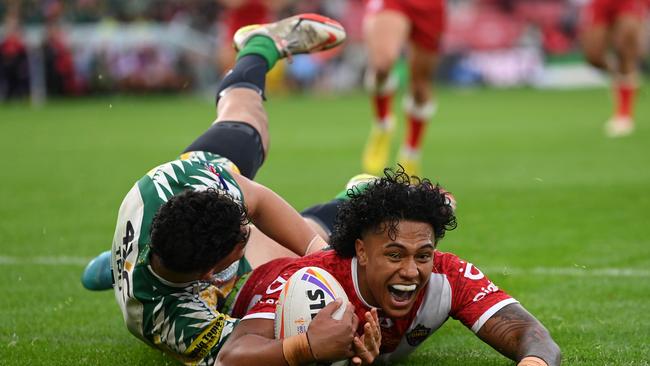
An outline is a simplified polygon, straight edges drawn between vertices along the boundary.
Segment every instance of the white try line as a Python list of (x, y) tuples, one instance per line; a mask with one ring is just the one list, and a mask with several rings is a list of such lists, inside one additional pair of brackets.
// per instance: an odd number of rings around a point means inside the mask
[(26, 257), (22, 257), (0, 256), (0, 265), (40, 265), (63, 266), (85, 266), (92, 258), (65, 256), (46, 256)]
[[(580, 265), (576, 265), (569, 267), (533, 267), (529, 268), (497, 267), (485, 267), (480, 269), (490, 276), (500, 275), (507, 276), (520, 276), (527, 275), (580, 277), (584, 276), (615, 277), (650, 277), (650, 270), (635, 268), (591, 268)], [(15, 266), (30, 265), (69, 266), (74, 266), (83, 267), (93, 258), (66, 256), (47, 256), (25, 257), (0, 256), (0, 266), (5, 265), (11, 265)]]
[(556, 276), (579, 277), (586, 276), (595, 277), (650, 277), (650, 270), (634, 268), (591, 268), (584, 266), (577, 266), (570, 267), (540, 267), (522, 268), (500, 267), (488, 267), (483, 271), (490, 276), (498, 275), (513, 276), (531, 275), (548, 276)]

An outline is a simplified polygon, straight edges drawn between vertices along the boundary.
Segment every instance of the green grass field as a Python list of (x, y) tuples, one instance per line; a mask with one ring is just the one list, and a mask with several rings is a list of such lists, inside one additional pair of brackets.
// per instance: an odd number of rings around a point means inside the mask
[[(457, 197), (459, 227), (440, 242), (440, 250), (455, 252), (484, 270), (497, 284), (515, 297), (547, 326), (563, 351), (565, 365), (650, 365), (650, 95), (639, 95), (637, 133), (625, 139), (606, 139), (601, 127), (609, 113), (611, 100), (606, 89), (577, 91), (496, 90), (442, 90), (439, 97), (441, 109), (428, 131), (424, 174), (448, 188)], [(19, 102), (0, 106), (0, 365), (56, 364), (144, 365), (175, 364), (172, 359), (148, 348), (129, 334), (111, 292), (93, 293), (84, 290), (78, 281), (85, 262), (110, 246), (119, 204), (132, 183), (152, 167), (172, 159), (212, 122), (215, 113), (211, 101), (188, 97), (110, 97), (99, 99), (53, 101), (38, 109)], [(359, 159), (370, 121), (369, 104), (362, 93), (338, 97), (318, 96), (271, 97), (267, 105), (271, 121), (272, 150), (257, 179), (282, 195), (298, 209), (332, 198), (352, 175), (360, 172)], [(461, 325), (452, 319), (403, 364), (422, 365), (512, 365)]]

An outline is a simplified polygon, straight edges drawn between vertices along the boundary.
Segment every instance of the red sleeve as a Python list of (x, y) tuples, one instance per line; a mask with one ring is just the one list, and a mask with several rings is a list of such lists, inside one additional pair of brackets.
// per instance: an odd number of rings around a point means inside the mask
[(450, 253), (437, 253), (436, 265), (448, 278), (451, 287), (452, 297), (450, 315), (461, 322), (476, 333), (490, 317), (499, 310), (507, 305), (518, 302), (492, 282), (476, 267), (471, 263), (465, 261)]

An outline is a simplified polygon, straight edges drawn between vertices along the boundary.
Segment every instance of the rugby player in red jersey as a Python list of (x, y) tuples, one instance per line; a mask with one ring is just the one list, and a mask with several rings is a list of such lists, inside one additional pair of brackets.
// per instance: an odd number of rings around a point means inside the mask
[[(615, 100), (615, 111), (605, 126), (607, 136), (616, 137), (628, 135), (634, 131), (634, 104), (639, 82), (639, 73), (638, 69), (642, 52), (642, 35), (647, 12), (648, 4), (647, 0), (591, 0), (583, 9), (581, 17), (581, 37), (585, 56), (589, 63), (596, 67), (609, 73), (612, 78), (612, 83)], [(610, 57), (610, 47), (613, 51)]]
[(388, 164), (388, 156), (395, 127), (395, 118), (391, 106), (393, 97), (397, 88), (397, 77), (391, 72), (406, 45), (410, 79), (407, 96), (404, 100), (404, 107), (407, 119), (405, 137), (399, 152), (398, 161), (409, 174), (421, 175), (421, 151), (426, 125), (437, 109), (432, 93), (431, 81), (436, 69), (442, 34), (445, 26), (445, 0), (367, 0), (364, 19), (364, 36), (368, 53), (368, 70), (366, 76), (366, 86), (370, 91), (375, 117), (362, 158), (362, 168), (366, 173), (379, 174)]
[[(329, 345), (321, 341), (322, 335), (310, 326), (307, 331), (308, 347), (297, 357), (294, 349), (287, 352), (284, 341), (274, 339), (274, 323), (276, 303), (283, 285), (295, 271), (306, 266), (321, 267), (334, 276), (345, 289), (359, 319), (364, 319), (369, 310), (377, 311), (381, 330), (380, 360), (387, 363), (403, 360), (450, 317), (460, 321), (481, 339), (505, 356), (525, 366), (559, 365), (561, 357), (559, 348), (543, 325), (513, 298), (488, 279), (478, 268), (452, 254), (439, 251), (435, 248), (447, 231), (456, 227), (456, 221), (450, 199), (446, 193), (426, 179), (415, 181), (401, 170), (394, 172), (387, 170), (384, 177), (369, 183), (364, 189), (352, 188), (347, 191), (349, 200), (338, 200), (336, 218), (330, 241), (332, 249), (295, 259), (283, 258), (274, 260), (256, 269), (250, 276), (241, 279), (241, 288), (233, 309), (233, 316), (243, 317), (218, 356), (218, 364), (235, 365), (263, 364), (268, 365), (295, 365), (337, 360), (325, 351)], [(314, 322), (329, 316), (328, 312), (314, 317)], [(365, 330), (366, 322), (359, 321), (359, 333)]]

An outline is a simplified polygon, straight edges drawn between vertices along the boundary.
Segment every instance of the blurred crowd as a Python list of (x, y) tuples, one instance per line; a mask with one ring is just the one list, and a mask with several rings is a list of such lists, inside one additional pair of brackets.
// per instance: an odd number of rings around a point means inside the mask
[[(345, 25), (349, 35), (348, 47), (337, 53), (323, 56), (299, 58), (282, 70), (282, 84), (297, 88), (354, 88), (361, 83), (365, 62), (361, 40), (361, 18), (363, 11), (363, 0), (221, 0), (68, 0), (5, 0), (0, 3), (0, 100), (28, 95), (36, 90), (48, 96), (75, 95), (121, 91), (137, 92), (194, 90), (210, 86), (229, 65), (233, 57), (229, 40), (234, 27), (259, 18), (268, 20), (300, 12), (320, 12), (337, 19)], [(581, 0), (448, 0), (448, 23), (443, 44), (444, 57), (439, 78), (450, 83), (512, 85), (523, 82), (538, 72), (545, 62), (577, 54), (576, 27)]]

